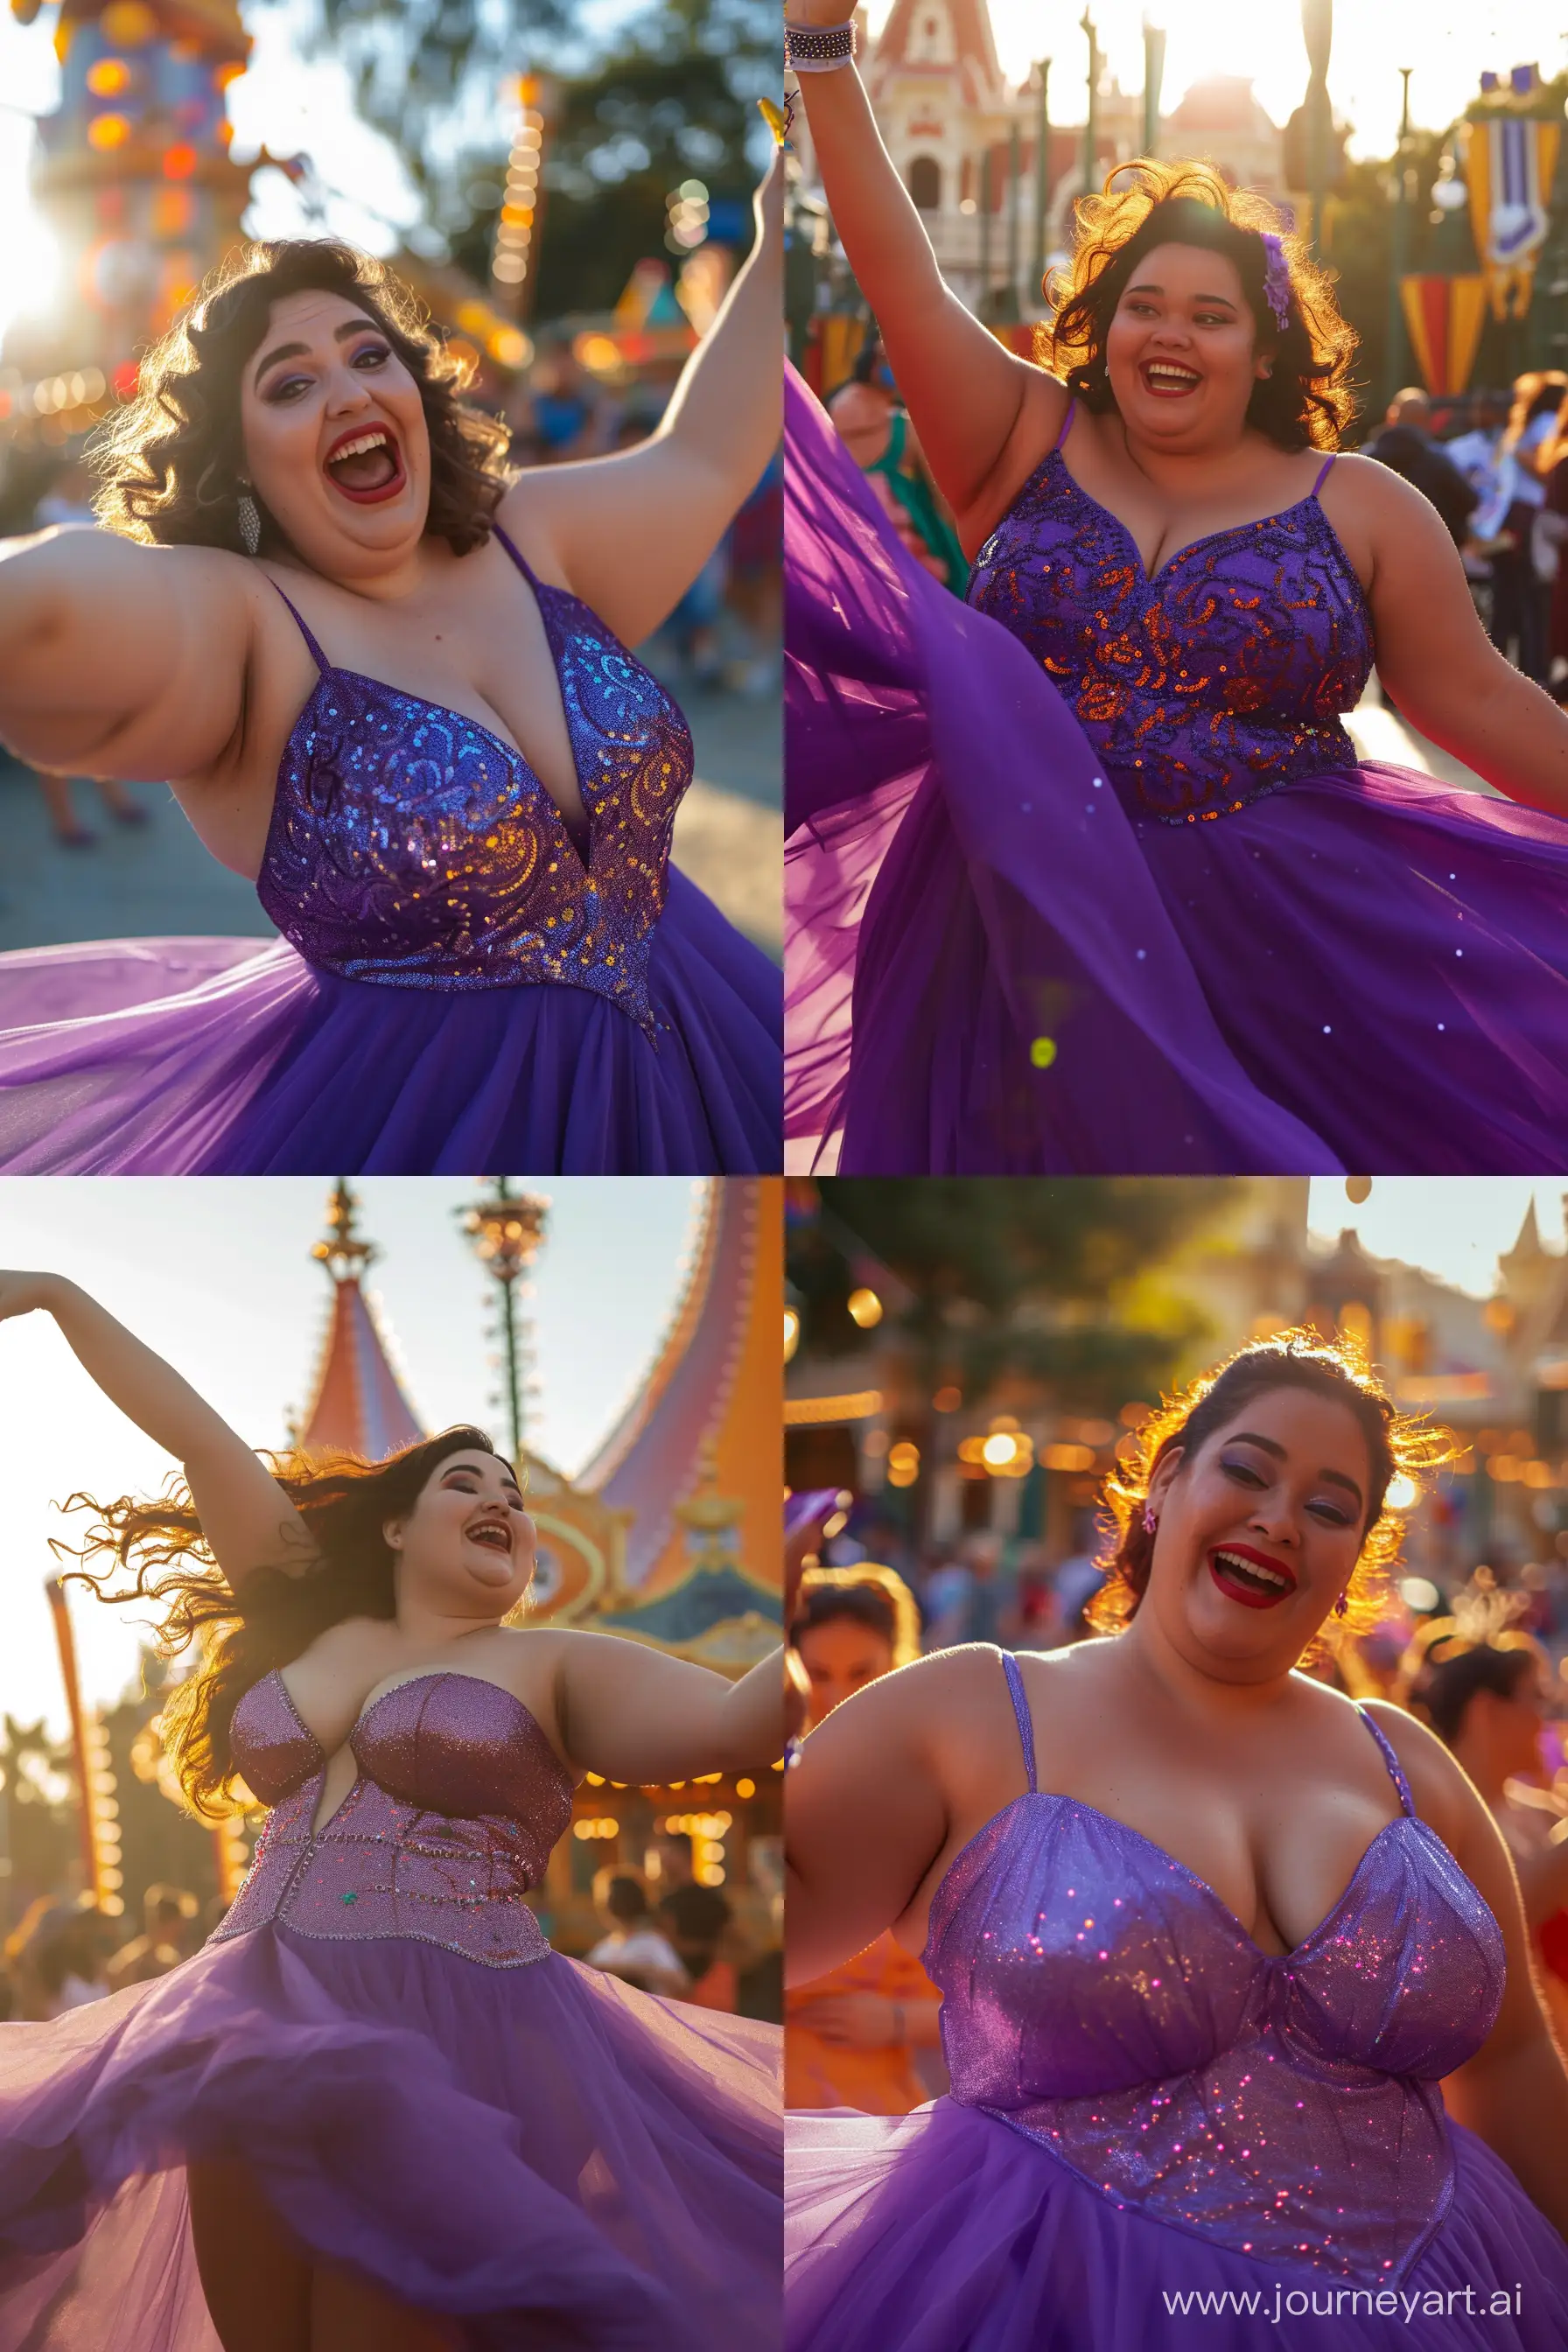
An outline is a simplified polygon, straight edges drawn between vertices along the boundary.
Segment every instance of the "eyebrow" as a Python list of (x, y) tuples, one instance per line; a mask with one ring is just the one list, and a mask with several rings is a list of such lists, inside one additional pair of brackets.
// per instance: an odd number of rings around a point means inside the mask
[[(1276, 1442), (1255, 1433), (1233, 1432), (1227, 1442), (1243, 1442), (1258, 1447), (1281, 1462), (1288, 1458), (1286, 1449)], [(1323, 1482), (1342, 1486), (1354, 1496), (1359, 1505), (1363, 1500), (1362, 1492), (1357, 1483), (1348, 1475), (1324, 1467), (1317, 1475)]]
[[(1237, 305), (1228, 298), (1215, 293), (1199, 293), (1193, 298), (1194, 301), (1223, 305), (1236, 311)], [(1150, 293), (1163, 296), (1166, 289), (1153, 281), (1141, 281), (1126, 289), (1127, 293)]]
[[(275, 363), (289, 358), (310, 355), (310, 346), (296, 341), (276, 347), (256, 363), (253, 373), (253, 383), (258, 383), (264, 373)], [(365, 330), (383, 332), (374, 320), (362, 314), (357, 320), (342, 324), (333, 332), (333, 340), (341, 343), (354, 334)]]

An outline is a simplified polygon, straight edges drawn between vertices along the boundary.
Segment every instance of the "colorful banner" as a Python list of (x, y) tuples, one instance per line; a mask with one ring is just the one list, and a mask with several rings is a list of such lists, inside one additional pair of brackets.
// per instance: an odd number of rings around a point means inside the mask
[(1547, 232), (1549, 205), (1561, 137), (1561, 121), (1518, 112), (1495, 112), (1461, 125), (1462, 157), (1470, 202), (1475, 239), (1494, 316), (1524, 318), (1530, 305), (1536, 257)]
[(1479, 273), (1466, 276), (1411, 275), (1401, 278), (1400, 289), (1405, 319), (1413, 351), (1426, 388), (1434, 395), (1459, 394), (1467, 388), (1476, 355), (1486, 308), (1488, 280)]

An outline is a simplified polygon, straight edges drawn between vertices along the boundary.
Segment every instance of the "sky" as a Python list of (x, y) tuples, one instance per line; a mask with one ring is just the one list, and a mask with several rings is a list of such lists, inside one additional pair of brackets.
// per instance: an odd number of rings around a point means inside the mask
[(1366, 1203), (1357, 1207), (1346, 1198), (1344, 1179), (1314, 1179), (1310, 1192), (1309, 1225), (1314, 1235), (1331, 1244), (1344, 1229), (1353, 1230), (1370, 1254), (1415, 1265), (1476, 1297), (1491, 1295), (1498, 1259), (1515, 1241), (1533, 1195), (1542, 1240), (1549, 1249), (1563, 1249), (1568, 1176), (1538, 1178), (1377, 1178)]
[[(251, 159), (264, 144), (276, 155), (310, 154), (331, 194), (320, 215), (310, 213), (294, 184), (278, 171), (258, 173), (246, 228), (258, 237), (331, 232), (379, 255), (390, 254), (419, 215), (419, 202), (394, 149), (357, 120), (347, 73), (329, 57), (302, 58), (296, 38), (305, 0), (242, 0), (242, 14), (256, 42), (250, 69), (229, 88), (236, 161)], [(30, 120), (58, 103), (58, 71), (52, 45), (56, 11), (48, 6), (32, 27), (23, 28), (5, 11), (0, 16), (0, 338), (14, 316), (44, 304), (54, 287), (54, 247), (31, 214), (26, 176), (34, 135)], [(577, 0), (578, 32), (586, 47), (639, 12), (643, 0)]]
[[(1340, 0), (1328, 83), (1337, 114), (1353, 123), (1352, 155), (1388, 155), (1400, 121), (1400, 67), (1410, 66), (1412, 122), (1431, 129), (1445, 129), (1477, 92), (1480, 70), (1534, 62), (1549, 74), (1568, 62), (1562, 0)], [(1194, 81), (1218, 72), (1251, 78), (1264, 109), (1281, 125), (1304, 95), (1307, 70), (1298, 0), (1089, 0), (1101, 48), (1124, 91), (1142, 89), (1142, 24), (1145, 16), (1168, 32), (1163, 102), (1169, 110)], [(1003, 68), (1018, 79), (1041, 55), (1053, 59), (1050, 88), (1053, 116), (1062, 122), (1083, 120), (1082, 80), (1088, 66), (1082, 0), (989, 0)], [(892, 0), (871, 0), (872, 26), (886, 20)]]
[[(0, 1187), (0, 1265), (65, 1272), (168, 1359), (253, 1445), (283, 1444), (290, 1412), (306, 1409), (331, 1294), (329, 1276), (309, 1253), (324, 1230), (325, 1179), (12, 1179)], [(634, 1394), (679, 1297), (701, 1187), (688, 1179), (551, 1179), (539, 1184), (552, 1202), (531, 1306), (540, 1393), (530, 1443), (568, 1475), (582, 1465)], [(64, 1730), (64, 1700), (42, 1581), (52, 1572), (49, 1536), (71, 1532), (57, 1504), (80, 1487), (103, 1498), (157, 1490), (173, 1465), (95, 1390), (48, 1318), (37, 1314), (0, 1324), (0, 1475), (4, 1495), (4, 1540), (0, 1542), (0, 1709)], [(500, 1340), (486, 1334), (493, 1289), (452, 1212), (480, 1196), (479, 1180), (356, 1178), (360, 1230), (384, 1251), (367, 1279), (416, 1417), (431, 1431), (465, 1420), (507, 1433), (498, 1396)], [(115, 1699), (136, 1675), (138, 1641), (122, 1616), (76, 1587), (70, 1603), (84, 1689), (90, 1703)]]

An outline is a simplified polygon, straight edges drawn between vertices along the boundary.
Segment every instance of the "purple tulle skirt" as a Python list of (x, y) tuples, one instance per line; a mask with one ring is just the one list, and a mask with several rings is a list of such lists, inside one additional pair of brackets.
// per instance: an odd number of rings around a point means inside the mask
[(901, 2118), (799, 2114), (787, 2118), (786, 2352), (1560, 2352), (1568, 2339), (1568, 2247), (1485, 2143), (1456, 2126), (1457, 2179), (1450, 2209), (1413, 2266), (1385, 2291), (1399, 2300), (1378, 2310), (1375, 2289), (1310, 2269), (1288, 2273), (1112, 2203), (1038, 2144), (990, 2116), (944, 2097)]
[(556, 1955), (525, 1967), (493, 1970), (416, 1940), (313, 1941), (269, 1927), (207, 1948), (172, 1975), (41, 2024), (0, 2026), (0, 2352), (218, 2352), (195, 2271), (183, 2168), (188, 2158), (242, 2158), (269, 2205), (312, 2255), (358, 2274), (409, 2307), (455, 2319), (476, 2352), (777, 2352), (780, 2333), (781, 2176), (777, 2028), (652, 1999)]
[(1568, 824), (1384, 764), (1362, 764), (1290, 784), (1212, 823), (1169, 826), (1128, 814), (1067, 700), (1007, 629), (958, 602), (908, 557), (810, 394), (788, 386), (785, 1128), (790, 1138), (825, 1139), (845, 1173), (1537, 1172), (1568, 1157)]
[(504, 1167), (536, 1173), (736, 1173), (773, 1171), (781, 1165), (780, 975), (689, 881), (672, 870), (667, 906), (654, 937), (649, 993), (660, 1026), (654, 1040), (621, 1011), (585, 989), (540, 985), (472, 992), (403, 988), (340, 978), (308, 965), (288, 944), (231, 940), (110, 941), (0, 955), (0, 1173), (447, 1173)]

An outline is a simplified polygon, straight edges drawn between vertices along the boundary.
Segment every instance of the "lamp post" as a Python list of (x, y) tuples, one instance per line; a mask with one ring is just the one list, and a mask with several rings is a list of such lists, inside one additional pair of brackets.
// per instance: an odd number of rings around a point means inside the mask
[(1145, 156), (1153, 157), (1158, 149), (1162, 85), (1167, 37), (1166, 32), (1145, 16), (1142, 23), (1144, 63), (1142, 152)]
[(1087, 7), (1080, 23), (1089, 47), (1086, 121), (1084, 141), (1083, 184), (1085, 195), (1094, 193), (1096, 184), (1097, 117), (1097, 88), (1101, 60), (1095, 26)]
[(1010, 129), (1008, 158), (1006, 247), (1006, 284), (998, 316), (1005, 323), (1016, 323), (1020, 320), (1019, 282), (1021, 268), (1019, 207), (1022, 171), (1021, 129), (1016, 119)]
[(512, 1191), (508, 1178), (495, 1177), (493, 1195), (458, 1212), (465, 1231), (472, 1237), (476, 1254), (500, 1288), (506, 1364), (507, 1396), (512, 1465), (521, 1477), (524, 1454), (524, 1381), (528, 1358), (528, 1332), (520, 1314), (517, 1298), (529, 1296), (526, 1277), (544, 1241), (549, 1196)]
[(1324, 247), (1324, 214), (1329, 166), (1329, 152), (1331, 118), (1327, 80), (1332, 37), (1332, 0), (1301, 0), (1301, 19), (1310, 68), (1310, 79), (1306, 98), (1309, 203), (1310, 214), (1309, 241), (1321, 257)]
[(1394, 163), (1394, 203), (1391, 226), (1391, 256), (1386, 359), (1387, 392), (1390, 401), (1405, 378), (1405, 339), (1401, 282), (1408, 266), (1409, 219), (1407, 144), (1410, 131), (1409, 89), (1412, 68), (1402, 67), (1402, 110)]
[(1038, 96), (1036, 141), (1036, 205), (1034, 268), (1037, 296), (1042, 296), (1048, 250), (1048, 215), (1050, 194), (1049, 150), (1050, 135), (1048, 81), (1051, 60), (1047, 58), (1038, 62)]
[(992, 288), (993, 214), (994, 177), (992, 148), (988, 141), (982, 152), (980, 180), (980, 226), (979, 249), (981, 289), (978, 314), (982, 320), (989, 319)]

